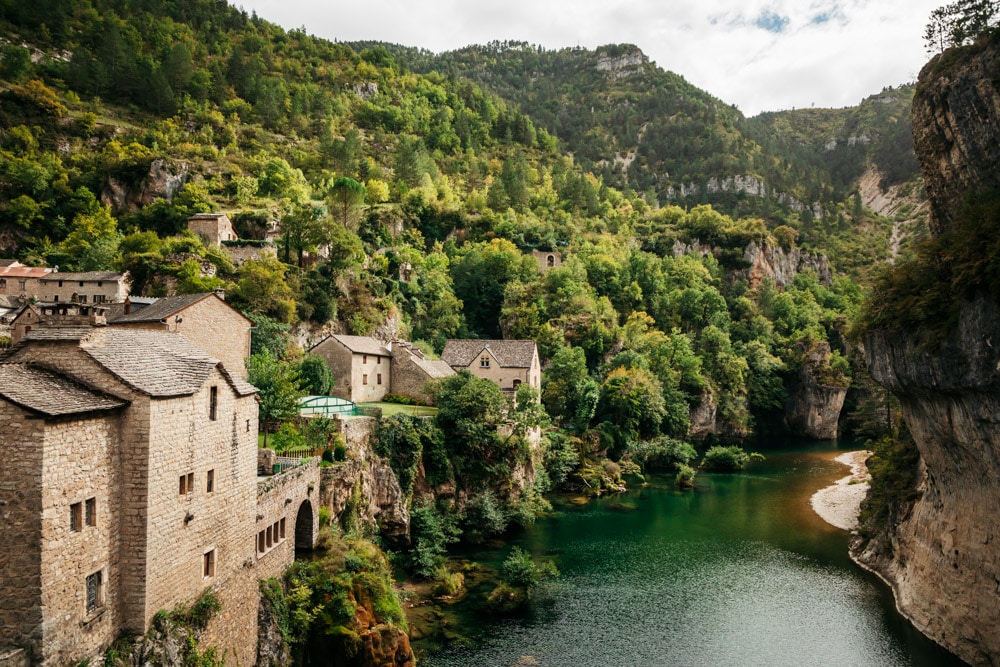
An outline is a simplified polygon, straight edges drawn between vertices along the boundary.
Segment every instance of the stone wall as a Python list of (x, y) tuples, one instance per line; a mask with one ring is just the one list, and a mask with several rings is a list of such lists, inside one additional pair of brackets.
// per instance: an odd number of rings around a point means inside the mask
[(17, 538), (0, 540), (0, 635), (0, 647), (11, 645), (31, 648), (32, 654), (40, 657), (41, 647), (33, 644), (41, 638), (41, 568), (37, 555), (41, 547), (41, 525), (42, 507), (40, 489), (42, 482), (43, 423), (36, 419), (30, 419), (24, 410), (0, 398), (0, 433), (4, 433), (4, 459), (0, 469), (0, 522), (8, 535)]
[[(515, 381), (531, 384), (532, 374), (528, 368), (521, 368), (501, 367), (499, 362), (488, 349), (484, 349), (472, 362), (466, 369), (474, 375), (481, 378), (490, 380), (496, 383), (505, 391), (513, 391)], [(481, 366), (481, 359), (484, 355), (489, 357), (489, 366)], [(540, 378), (538, 384), (540, 388)]]
[(266, 245), (252, 245), (224, 244), (224, 246), (229, 253), (233, 260), (234, 265), (238, 267), (250, 260), (259, 260), (266, 255), (271, 255), (276, 256), (276, 250), (273, 243)]
[(391, 389), (393, 393), (418, 398), (430, 404), (432, 398), (426, 390), (427, 385), (432, 379), (425, 370), (415, 363), (411, 351), (404, 349), (398, 351), (394, 350), (394, 355), (391, 362), (392, 376)]
[(380, 401), (391, 389), (391, 357), (371, 354), (367, 355), (356, 354), (334, 338), (329, 337), (310, 350), (312, 354), (318, 355), (325, 359), (335, 379), (335, 386), (330, 392), (334, 395), (357, 403)]
[(246, 379), (247, 375), (245, 360), (250, 356), (250, 325), (241, 314), (212, 295), (189, 306), (183, 310), (180, 323), (173, 324), (172, 330), (182, 334), (195, 345), (213, 357), (223, 362), (227, 370), (237, 376)]

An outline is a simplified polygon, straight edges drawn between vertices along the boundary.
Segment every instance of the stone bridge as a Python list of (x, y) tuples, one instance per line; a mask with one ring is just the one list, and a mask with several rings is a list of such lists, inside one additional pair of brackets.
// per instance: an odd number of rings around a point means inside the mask
[(278, 576), (294, 561), (296, 552), (312, 549), (316, 542), (319, 526), (320, 488), (319, 458), (303, 459), (301, 464), (273, 475), (259, 477), (257, 486), (256, 545), (257, 579), (264, 579)]

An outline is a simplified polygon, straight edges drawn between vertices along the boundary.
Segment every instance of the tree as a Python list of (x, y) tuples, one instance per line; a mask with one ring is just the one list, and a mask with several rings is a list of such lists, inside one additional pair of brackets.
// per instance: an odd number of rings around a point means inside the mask
[(265, 315), (284, 323), (291, 323), (296, 315), (293, 291), (285, 279), (286, 267), (272, 255), (266, 255), (259, 259), (247, 261), (241, 266), (237, 275), (236, 285), (231, 294), (233, 303), (246, 312)]
[(636, 440), (656, 436), (665, 414), (664, 400), (660, 383), (648, 370), (631, 367), (621, 367), (610, 372), (601, 387), (601, 391), (595, 415), (595, 419), (605, 424), (604, 429), (612, 438), (608, 453), (616, 459)]
[(512, 242), (502, 239), (494, 239), (488, 243), (481, 243), (470, 247), (452, 266), (455, 294), (463, 302), (467, 323), (473, 331), (487, 337), (498, 338), (501, 334), (499, 319), (504, 299), (504, 292), (509, 281), (518, 280), (527, 283), (537, 279), (537, 268), (533, 258), (522, 254)]
[(292, 214), (285, 216), (281, 222), (281, 229), (284, 238), (285, 262), (289, 262), (292, 251), (296, 254), (297, 265), (302, 268), (305, 251), (315, 251), (317, 247), (328, 241), (332, 233), (332, 221), (323, 208), (310, 205), (295, 208)]
[(543, 378), (541, 399), (549, 414), (561, 420), (564, 426), (582, 430), (586, 428), (593, 414), (599, 389), (597, 383), (589, 376), (585, 354), (581, 348), (563, 347), (556, 352), (547, 368)]
[(304, 394), (299, 384), (299, 375), (295, 366), (284, 359), (273, 356), (266, 348), (263, 352), (249, 356), (247, 361), (248, 381), (259, 389), (259, 412), (261, 428), (264, 434), (264, 446), (267, 446), (268, 433), (276, 423), (293, 419), (298, 415), (298, 401)]
[(948, 48), (971, 43), (995, 27), (997, 14), (1000, 10), (1000, 0), (958, 0), (932, 11), (924, 34), (925, 48), (930, 53), (941, 52)]
[(334, 378), (325, 359), (317, 355), (307, 354), (300, 360), (298, 372), (302, 389), (310, 394), (323, 396), (329, 394), (334, 385)]
[(357, 221), (357, 217), (365, 201), (366, 189), (364, 185), (349, 177), (338, 177), (331, 186), (328, 195), (328, 201), (331, 209), (345, 228), (351, 229)]

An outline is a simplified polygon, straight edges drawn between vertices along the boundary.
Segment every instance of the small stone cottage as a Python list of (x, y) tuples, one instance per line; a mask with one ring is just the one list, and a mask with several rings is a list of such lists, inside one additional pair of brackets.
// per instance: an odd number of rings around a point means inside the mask
[(390, 390), (390, 380), (392, 353), (386, 346), (373, 337), (332, 334), (310, 349), (310, 353), (320, 356), (325, 359), (334, 377), (335, 385), (332, 391), (333, 395), (358, 403), (381, 401)]
[(496, 382), (505, 392), (514, 393), (522, 383), (526, 383), (537, 391), (541, 389), (541, 368), (537, 345), (534, 340), (502, 340), (448, 339), (441, 355), (441, 360), (449, 364), (454, 371), (467, 370), (476, 376)]

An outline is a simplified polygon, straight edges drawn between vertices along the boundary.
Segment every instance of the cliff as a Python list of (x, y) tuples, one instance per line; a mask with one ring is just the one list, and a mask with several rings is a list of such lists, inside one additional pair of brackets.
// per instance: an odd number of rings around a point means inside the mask
[(816, 439), (837, 439), (839, 418), (846, 397), (849, 380), (833, 371), (830, 366), (831, 349), (828, 343), (824, 341), (804, 352), (803, 365), (798, 375), (790, 384), (785, 409), (785, 426), (792, 435)]
[[(930, 352), (926, 346), (926, 333), (913, 328), (903, 331), (871, 330), (864, 337), (866, 359), (873, 377), (899, 397), (905, 419), (921, 456), (920, 497), (895, 526), (865, 542), (857, 538), (851, 546), (856, 561), (880, 574), (893, 588), (898, 608), (922, 631), (973, 665), (1000, 665), (1000, 545), (996, 519), (1000, 511), (1000, 315), (994, 294), (983, 290), (960, 303), (956, 323)], [(1000, 73), (1000, 45), (984, 42), (971, 47), (951, 50), (929, 63), (922, 72), (913, 106), (914, 146), (924, 174), (932, 215), (931, 230), (936, 238), (956, 226), (958, 207), (971, 194), (1000, 188), (1000, 96), (995, 85)], [(938, 265), (917, 269), (947, 275)]]

